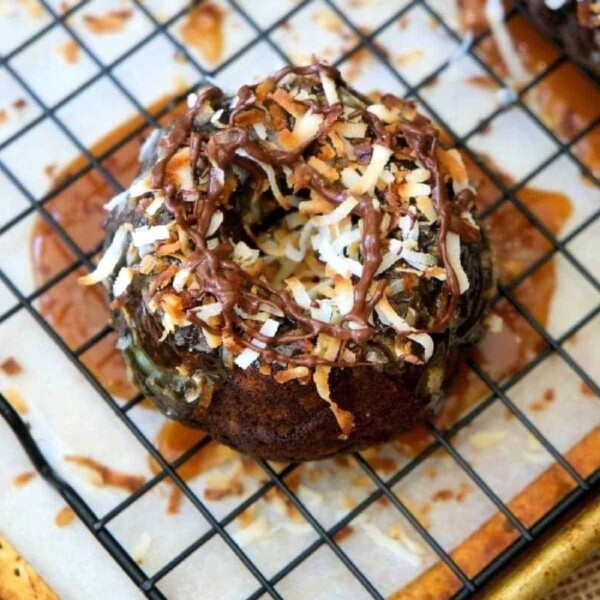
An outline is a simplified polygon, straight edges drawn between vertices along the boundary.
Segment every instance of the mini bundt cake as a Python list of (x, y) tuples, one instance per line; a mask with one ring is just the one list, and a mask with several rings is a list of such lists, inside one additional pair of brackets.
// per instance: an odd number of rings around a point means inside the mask
[(456, 368), (460, 348), (478, 340), (484, 315), (495, 288), (493, 261), (486, 235), (474, 215), (475, 194), (458, 151), (441, 148), (436, 128), (409, 102), (387, 94), (374, 104), (348, 88), (335, 68), (318, 63), (303, 67), (287, 67), (256, 85), (244, 85), (233, 98), (213, 86), (189, 96), (187, 112), (148, 140), (143, 148), (141, 177), (110, 203), (105, 251), (95, 271), (82, 279), (82, 284), (105, 283), (124, 355), (134, 382), (167, 416), (206, 431), (217, 440), (246, 453), (270, 459), (299, 461), (322, 458), (384, 441), (420, 422), (439, 402)]

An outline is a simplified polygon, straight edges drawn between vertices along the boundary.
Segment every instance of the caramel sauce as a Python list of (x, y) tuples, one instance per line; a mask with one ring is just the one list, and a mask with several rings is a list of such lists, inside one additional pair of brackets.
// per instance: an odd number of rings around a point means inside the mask
[(224, 44), (223, 31), (223, 25), (224, 13), (222, 8), (209, 1), (205, 1), (192, 8), (187, 14), (184, 22), (181, 28), (181, 34), (185, 43), (195, 48), (199, 51), (206, 61), (212, 64), (218, 63), (222, 56)]
[[(600, 115), (600, 90), (597, 85), (581, 73), (573, 63), (565, 62), (545, 77), (525, 95), (525, 101), (546, 125), (565, 141), (571, 139)], [(518, 13), (508, 21), (507, 28), (517, 52), (526, 68), (532, 75), (540, 72), (559, 56), (557, 49), (535, 26)], [(596, 127), (573, 147), (575, 155), (597, 175), (600, 171), (600, 127)], [(493, 37), (488, 36), (477, 48), (478, 53), (500, 77), (505, 78), (508, 74)], [(463, 10), (463, 28), (471, 27), (476, 31), (482, 31), (488, 26), (483, 13), (485, 2), (468, 0), (462, 4), (471, 5)]]

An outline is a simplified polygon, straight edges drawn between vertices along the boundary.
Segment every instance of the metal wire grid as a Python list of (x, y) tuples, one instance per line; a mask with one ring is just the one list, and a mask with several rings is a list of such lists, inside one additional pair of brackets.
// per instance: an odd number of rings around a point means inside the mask
[[(177, 469), (209, 442), (207, 437), (170, 464), (157, 450), (127, 413), (143, 399), (140, 393), (121, 407), (82, 363), (81, 355), (111, 332), (108, 326), (72, 351), (33, 306), (36, 299), (82, 265), (93, 269), (91, 260), (100, 248), (85, 253), (50, 215), (45, 205), (87, 172), (94, 170), (118, 193), (123, 188), (102, 162), (148, 127), (155, 127), (170, 107), (151, 114), (112, 73), (116, 67), (162, 32), (196, 70), (201, 84), (208, 81), (262, 40), (287, 63), (289, 59), (269, 35), (315, 0), (303, 0), (265, 29), (235, 0), (228, 0), (231, 7), (253, 30), (256, 36), (211, 72), (207, 72), (168, 30), (189, 8), (181, 9), (161, 24), (142, 0), (133, 0), (136, 7), (153, 23), (153, 30), (109, 64), (103, 63), (69, 24), (69, 18), (92, 0), (83, 0), (59, 16), (47, 0), (39, 0), (53, 20), (2, 58), (1, 63), (38, 105), (42, 114), (1, 143), (0, 152), (48, 117), (87, 159), (87, 164), (41, 198), (35, 198), (1, 158), (0, 169), (31, 204), (0, 228), (0, 236), (34, 212), (44, 219), (74, 255), (76, 261), (26, 296), (2, 269), (0, 279), (16, 298), (18, 303), (0, 316), (0, 324), (22, 309), (28, 312), (63, 352), (161, 468), (160, 472), (102, 517), (94, 513), (76, 491), (58, 475), (44, 457), (23, 421), (0, 393), (0, 411), (24, 447), (39, 472), (69, 504), (92, 533), (149, 599), (165, 598), (156, 585), (181, 562), (218, 534), (256, 579), (258, 588), (249, 598), (256, 599), (265, 594), (281, 599), (275, 586), (322, 545), (327, 545), (373, 598), (383, 598), (375, 586), (335, 541), (336, 534), (383, 495), (410, 523), (439, 558), (458, 578), (463, 586), (454, 598), (470, 598), (509, 560), (551, 526), (558, 517), (583, 496), (594, 493), (600, 482), (600, 469), (584, 479), (506, 394), (512, 387), (552, 353), (557, 353), (594, 392), (600, 393), (597, 383), (561, 346), (600, 312), (600, 304), (555, 339), (515, 297), (515, 288), (558, 252), (598, 291), (600, 284), (567, 248), (568, 243), (600, 216), (598, 210), (559, 241), (516, 194), (560, 155), (567, 155), (593, 183), (600, 186), (600, 181), (573, 152), (573, 146), (600, 124), (598, 117), (569, 141), (561, 141), (524, 102), (524, 95), (569, 59), (558, 45), (559, 56), (518, 92), (513, 103), (527, 113), (555, 143), (558, 149), (516, 184), (508, 185), (469, 148), (468, 141), (508, 107), (501, 106), (460, 137), (422, 95), (422, 89), (448, 68), (448, 60), (414, 86), (394, 68), (374, 38), (392, 23), (418, 5), (457, 42), (465, 43), (426, 0), (412, 0), (368, 34), (362, 33), (333, 0), (323, 1), (360, 40), (334, 63), (336, 67), (364, 47), (371, 51), (384, 68), (407, 89), (407, 96), (415, 98), (454, 139), (456, 143), (500, 191), (502, 195), (482, 212), (484, 219), (508, 202), (518, 209), (550, 243), (551, 248), (522, 271), (511, 283), (500, 285), (498, 297), (507, 300), (548, 345), (520, 371), (501, 383), (496, 382), (473, 360), (468, 364), (492, 393), (444, 433), (431, 423), (427, 424), (434, 443), (385, 482), (359, 453), (353, 456), (375, 485), (375, 490), (333, 526), (325, 530), (286, 484), (285, 478), (298, 466), (293, 464), (276, 473), (266, 461), (258, 462), (270, 479), (219, 521), (177, 474)], [(446, 451), (519, 533), (519, 538), (473, 578), (469, 578), (391, 489), (440, 447)], [(575, 481), (577, 486), (532, 527), (526, 528), (453, 446), (451, 439), (497, 399), (507, 407)], [(110, 532), (106, 526), (143, 495), (168, 477), (210, 524), (210, 529), (155, 573), (148, 577)], [(314, 529), (319, 537), (272, 577), (267, 578), (225, 530), (232, 521), (274, 487), (279, 489)], [(99, 69), (93, 77), (53, 105), (48, 107), (10, 62), (55, 26), (62, 27)], [(144, 120), (141, 125), (98, 156), (94, 156), (59, 117), (57, 111), (103, 76), (109, 79), (135, 107)], [(473, 50), (491, 34), (488, 29), (470, 40), (469, 54), (498, 85), (503, 86), (502, 80)], [(530, 19), (519, 3), (505, 14), (508, 21), (518, 12)], [(595, 79), (584, 67), (577, 67), (585, 77)], [(175, 100), (183, 101), (190, 89)]]

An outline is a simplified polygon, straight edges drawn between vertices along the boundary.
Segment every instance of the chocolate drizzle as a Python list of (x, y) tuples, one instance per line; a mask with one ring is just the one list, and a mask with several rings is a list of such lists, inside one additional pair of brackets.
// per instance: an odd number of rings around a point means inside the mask
[[(254, 121), (250, 111), (260, 111), (267, 116), (268, 110), (258, 99), (267, 90), (274, 88), (288, 76), (307, 79), (305, 85), (320, 86), (319, 77), (322, 73), (344, 88), (340, 73), (330, 66), (315, 63), (305, 67), (287, 66), (261, 84), (239, 88), (236, 106), (231, 110), (221, 90), (212, 86), (201, 93), (192, 107), (176, 121), (161, 142), (163, 152), (151, 171), (152, 187), (164, 191), (166, 207), (193, 241), (195, 247), (184, 266), (194, 273), (197, 285), (193, 292), (184, 297), (184, 310), (187, 319), (211, 333), (223, 335), (226, 347), (239, 353), (244, 348), (251, 348), (262, 355), (264, 361), (312, 367), (319, 365), (350, 367), (365, 364), (360, 358), (355, 362), (333, 361), (314, 355), (314, 342), (321, 332), (358, 348), (376, 334), (370, 318), (388, 283), (385, 277), (376, 275), (383, 256), (380, 228), (384, 212), (371, 194), (352, 194), (338, 182), (332, 184), (308, 162), (314, 142), (328, 134), (345, 109), (341, 102), (327, 105), (320, 94), (320, 102), (315, 99), (293, 100), (322, 118), (317, 134), (289, 151), (261, 141), (244, 121)], [(293, 172), (294, 193), (313, 192), (333, 205), (340, 205), (351, 195), (358, 201), (351, 214), (362, 221), (361, 241), (362, 273), (354, 285), (352, 310), (336, 325), (310, 317), (286, 289), (277, 289), (262, 276), (252, 276), (231, 259), (233, 248), (230, 240), (221, 230), (217, 246), (208, 247), (207, 233), (216, 209), (227, 204), (232, 191), (226, 180), (233, 167), (243, 170), (253, 182), (252, 193), (257, 197), (267, 176), (255, 164), (270, 165), (279, 181), (285, 167)], [(446, 244), (447, 231), (455, 231), (466, 243), (478, 241), (478, 230), (460, 219), (460, 203), (449, 199), (446, 183), (437, 157), (438, 133), (428, 120), (418, 114), (411, 120), (405, 119), (387, 125), (373, 113), (358, 107), (354, 114), (360, 114), (371, 135), (371, 144), (381, 144), (395, 151), (408, 145), (415, 159), (431, 173), (432, 196), (439, 222), (438, 245), (447, 279), (443, 289), (446, 299), (440, 303), (441, 309), (425, 329), (429, 333), (441, 332), (450, 324), (460, 297), (458, 278), (451, 265)], [(165, 184), (167, 165), (177, 151), (189, 145), (192, 174), (197, 190), (200, 177), (207, 181), (206, 189), (191, 199), (170, 183)], [(262, 304), (272, 308), (275, 314), (285, 314), (286, 330), (272, 337), (266, 337), (239, 315), (236, 308), (254, 315)], [(192, 309), (203, 296), (211, 296), (222, 305), (222, 326), (218, 331), (197, 318)], [(228, 119), (222, 129), (212, 129), (196, 125), (196, 118), (216, 100)], [(390, 106), (401, 107), (407, 104), (388, 96)], [(402, 207), (399, 214), (415, 215)], [(462, 202), (469, 202), (468, 194), (463, 194)], [(294, 345), (292, 353), (282, 347)]]

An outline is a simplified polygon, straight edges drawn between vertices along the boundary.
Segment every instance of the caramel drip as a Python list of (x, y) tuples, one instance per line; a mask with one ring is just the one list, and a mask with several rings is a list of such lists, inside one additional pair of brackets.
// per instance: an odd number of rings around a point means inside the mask
[[(219, 245), (209, 250), (206, 243), (206, 233), (216, 209), (227, 200), (224, 183), (226, 170), (234, 165), (246, 168), (249, 162), (242, 154), (274, 168), (290, 167), (294, 172), (295, 190), (310, 189), (332, 204), (339, 204), (348, 198), (349, 192), (340, 186), (327, 185), (319, 173), (305, 162), (303, 152), (317, 139), (326, 134), (344, 110), (340, 103), (323, 107), (314, 100), (297, 101), (324, 117), (316, 135), (293, 151), (265, 148), (252, 139), (245, 128), (236, 124), (246, 110), (264, 110), (254, 102), (258, 86), (244, 86), (239, 90), (237, 106), (230, 111), (227, 128), (210, 133), (195, 130), (194, 120), (207, 100), (224, 98), (222, 91), (215, 87), (206, 89), (191, 108), (175, 122), (161, 143), (165, 153), (151, 170), (152, 186), (164, 191), (167, 208), (196, 244), (186, 266), (194, 271), (199, 285), (199, 294), (212, 294), (222, 305), (223, 328), (214, 332), (188, 310), (186, 315), (188, 319), (223, 337), (238, 347), (248, 347), (261, 354), (267, 362), (282, 361), (289, 364), (313, 367), (320, 364), (332, 366), (356, 366), (363, 363), (330, 362), (310, 353), (293, 356), (283, 355), (272, 348), (279, 345), (295, 343), (301, 347), (321, 333), (349, 342), (361, 344), (372, 338), (375, 332), (367, 319), (384, 292), (387, 279), (374, 280), (382, 259), (380, 232), (382, 213), (368, 194), (354, 195), (358, 202), (352, 213), (363, 220), (361, 246), (364, 270), (355, 286), (353, 307), (340, 324), (330, 324), (307, 316), (288, 291), (275, 289), (262, 279), (250, 275), (228, 257), (232, 250), (230, 242), (222, 236)], [(429, 332), (442, 331), (450, 322), (458, 304), (459, 284), (447, 254), (446, 235), (451, 228), (461, 230), (456, 212), (448, 209), (449, 202), (440, 166), (436, 158), (437, 132), (428, 120), (418, 115), (414, 121), (386, 127), (376, 115), (360, 109), (374, 137), (374, 142), (394, 149), (396, 135), (405, 138), (415, 155), (431, 173), (434, 183), (432, 196), (439, 216), (439, 245), (448, 280), (446, 291), (449, 300), (441, 303), (444, 312), (435, 318)], [(164, 185), (166, 164), (186, 143), (190, 148), (194, 178), (202, 170), (208, 177), (207, 191), (199, 194), (196, 202), (183, 202), (174, 186)], [(266, 303), (296, 322), (298, 328), (273, 337), (266, 337), (247, 324), (233, 309), (237, 306), (245, 311), (256, 312), (260, 303)], [(315, 63), (304, 67), (286, 66), (263, 84), (274, 85), (289, 74), (304, 76), (322, 73), (341, 83), (341, 73), (329, 66)], [(250, 174), (254, 179), (265, 176), (255, 169)], [(270, 349), (257, 346), (254, 340), (270, 344)], [(266, 297), (250, 292), (248, 288), (259, 289)]]

